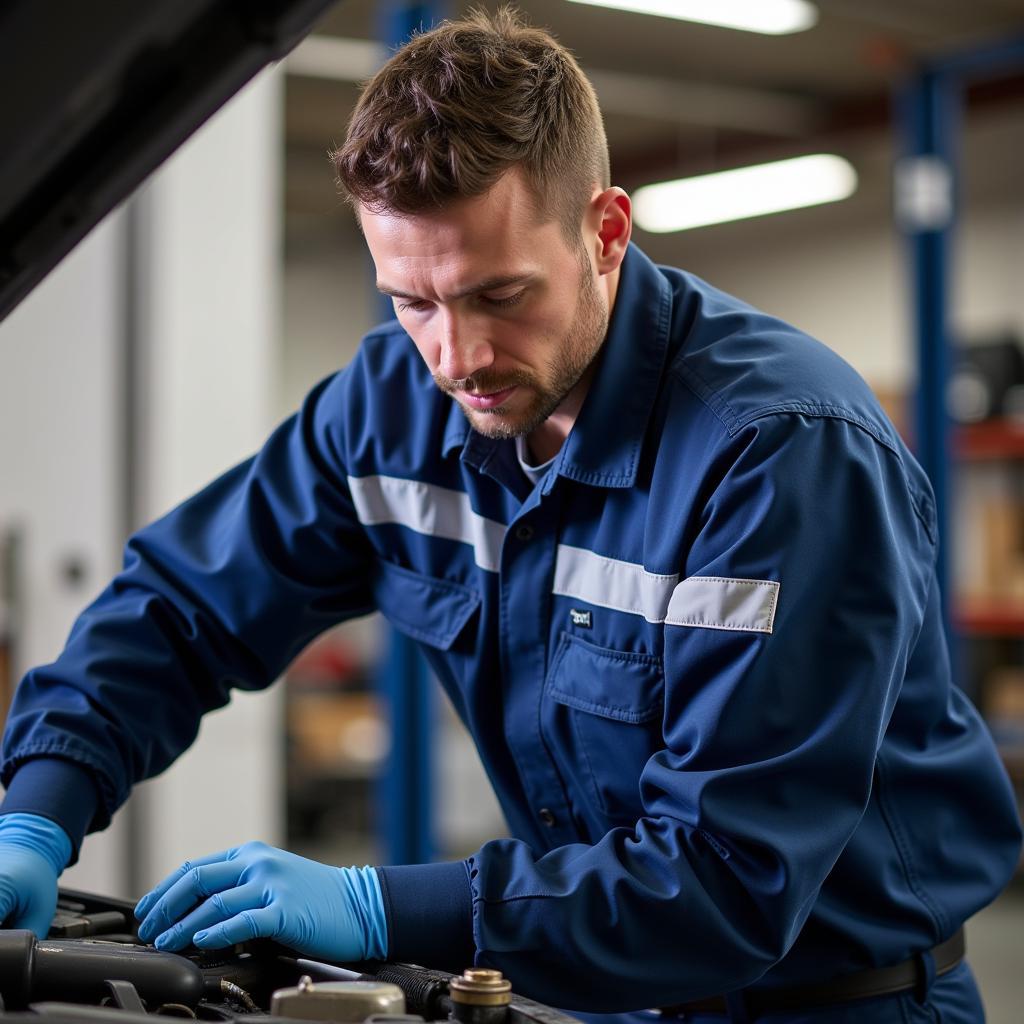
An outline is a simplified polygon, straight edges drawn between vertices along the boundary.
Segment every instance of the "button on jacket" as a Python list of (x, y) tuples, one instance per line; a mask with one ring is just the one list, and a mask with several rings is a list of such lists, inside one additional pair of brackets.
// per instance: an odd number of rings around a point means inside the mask
[(1016, 865), (1021, 836), (1012, 794), (982, 721), (951, 681), (935, 579), (935, 509), (927, 480), (856, 373), (818, 342), (685, 273), (655, 266), (632, 246), (624, 263), (611, 325), (583, 411), (549, 471), (533, 486), (520, 469), (514, 443), (473, 433), (459, 408), (438, 390), (406, 334), (393, 322), (370, 333), (350, 367), (319, 385), (258, 453), (129, 541), (124, 570), (81, 617), (57, 663), (31, 671), (18, 691), (4, 741), (5, 810), (33, 810), (61, 820), (74, 839), (105, 824), (135, 782), (163, 770), (195, 737), (201, 714), (228, 701), (231, 690), (267, 687), (311, 638), (335, 622), (378, 609), (421, 648), (477, 744), (514, 836), (489, 842), (463, 863), (380, 868), (393, 958), (460, 968), (471, 958), (506, 971), (520, 991), (554, 1005), (608, 1011), (671, 1004), (756, 984), (790, 986), (901, 960), (942, 940), (999, 891)]

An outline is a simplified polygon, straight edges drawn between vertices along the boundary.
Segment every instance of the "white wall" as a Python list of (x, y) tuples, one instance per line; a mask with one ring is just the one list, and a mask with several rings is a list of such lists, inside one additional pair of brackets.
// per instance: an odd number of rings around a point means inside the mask
[[(76, 614), (119, 566), (124, 496), (123, 341), (127, 327), (127, 259), (135, 258), (141, 328), (135, 341), (140, 355), (139, 522), (149, 520), (258, 447), (273, 425), (276, 349), (279, 343), (281, 103), (281, 74), (265, 73), (213, 119), (153, 177), (133, 202), (140, 228), (130, 249), (126, 215), (116, 215), (94, 232), (0, 327), (0, 523), (22, 522), (27, 536), (22, 667), (55, 658)], [(163, 777), (141, 786), (130, 803), (141, 841), (131, 864), (123, 812), (108, 832), (85, 841), (80, 864), (65, 874), (62, 884), (131, 897), (188, 858), (254, 837), (280, 843), (283, 831), (281, 694), (243, 696), (205, 721), (198, 743)], [(71, 591), (61, 581), (57, 566), (66, 554), (79, 554), (89, 570), (81, 586)]]
[[(119, 566), (124, 485), (121, 458), (122, 400), (121, 375), (124, 326), (123, 260), (125, 223), (123, 213), (114, 213), (99, 226), (0, 326), (0, 528), (16, 526), (24, 539), (18, 631), (18, 670), (53, 660), (61, 649), (76, 614), (96, 595)], [(112, 893), (121, 893), (126, 870), (123, 827), (115, 826), (85, 846), (80, 863), (66, 875), (65, 884)], [(70, 585), (61, 573), (61, 563), (71, 556), (86, 570), (79, 585)]]
[[(274, 366), (279, 342), (281, 105), (281, 77), (277, 71), (263, 74), (198, 132), (149, 184), (139, 198), (144, 259), (140, 300), (143, 321), (142, 392), (148, 399), (143, 439), (142, 520), (155, 517), (258, 448), (273, 425)], [(195, 745), (167, 773), (140, 788), (145, 826), (140, 875), (144, 885), (153, 884), (185, 859), (255, 838), (281, 843), (283, 817), (281, 692), (235, 695), (230, 706), (207, 717)]]
[(959, 234), (959, 243), (954, 253), (954, 288), (952, 298), (954, 321), (966, 334), (983, 335), (1011, 328), (1024, 337), (1024, 186), (1017, 201), (970, 209)]
[[(124, 221), (117, 215), (109, 218), (0, 325), (0, 523), (22, 524), (25, 532), (24, 619), (20, 637), (22, 666), (51, 658), (58, 652), (81, 602), (101, 589), (118, 557), (117, 527), (123, 493), (119, 459), (120, 399), (119, 376), (123, 296), (119, 265)], [(64, 554), (79, 557), (88, 570), (79, 587), (69, 587), (59, 572), (59, 560)]]
[(292, 224), (287, 235), (283, 301), (284, 342), (281, 347), (276, 392), (278, 411), (282, 417), (294, 410), (311, 387), (319, 380), (347, 364), (355, 354), (360, 338), (379, 319), (379, 309), (374, 297), (374, 278), (372, 264), (364, 242), (346, 212), (327, 224)]

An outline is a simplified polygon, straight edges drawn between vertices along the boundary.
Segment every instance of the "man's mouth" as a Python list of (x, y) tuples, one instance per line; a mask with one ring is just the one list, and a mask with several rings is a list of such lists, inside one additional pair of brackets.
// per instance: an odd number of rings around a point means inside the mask
[(473, 393), (463, 390), (459, 392), (461, 400), (471, 408), (481, 411), (492, 410), (502, 405), (512, 394), (516, 389), (516, 385), (488, 393)]

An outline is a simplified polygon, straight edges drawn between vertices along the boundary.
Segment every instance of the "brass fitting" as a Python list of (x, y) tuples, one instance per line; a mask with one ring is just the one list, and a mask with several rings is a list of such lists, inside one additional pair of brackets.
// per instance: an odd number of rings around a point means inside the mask
[(477, 1006), (507, 1006), (511, 1001), (511, 984), (500, 971), (484, 968), (467, 968), (461, 976), (452, 977), (450, 984), (450, 995), (453, 1003)]

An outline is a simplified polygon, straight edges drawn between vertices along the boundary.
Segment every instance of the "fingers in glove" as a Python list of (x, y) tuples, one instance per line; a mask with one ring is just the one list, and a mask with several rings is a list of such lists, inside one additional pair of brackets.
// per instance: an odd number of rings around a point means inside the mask
[(181, 866), (167, 876), (140, 899), (134, 911), (136, 918), (141, 921), (146, 917), (156, 902), (175, 884), (190, 871), (196, 867), (227, 861), (233, 852), (233, 848), (185, 861)]
[(168, 929), (199, 904), (216, 893), (222, 893), (237, 886), (245, 865), (235, 860), (204, 864), (191, 861), (188, 871), (171, 884), (148, 910), (138, 930), (139, 937), (147, 942)]
[(54, 915), (55, 901), (53, 907), (30, 907), (26, 913), (21, 916), (10, 927), (26, 929), (32, 931), (38, 939), (45, 939), (49, 932)]
[(5, 863), (8, 872), (6, 877), (0, 876), (0, 927), (31, 930), (39, 939), (46, 938), (51, 925), (57, 899), (56, 877), (49, 878), (41, 877), (35, 872), (26, 872), (24, 863), (11, 870), (10, 863)]
[(244, 911), (229, 919), (200, 932), (196, 932), (193, 940), (196, 946), (202, 949), (221, 948), (259, 937), (273, 938), (277, 933), (280, 917), (277, 911), (270, 907)]
[(17, 891), (13, 883), (8, 878), (0, 878), (0, 927), (10, 928), (21, 926), (15, 923), (18, 913)]
[(155, 944), (160, 950), (176, 951), (192, 943), (197, 932), (205, 932), (239, 916), (263, 910), (265, 901), (262, 887), (254, 882), (211, 895), (208, 899), (156, 938)]
[(23, 929), (32, 931), (38, 939), (45, 939), (52, 923), (53, 911), (44, 906), (41, 907), (31, 902), (26, 908), (17, 905), (9, 906), (0, 905), (1, 920), (3, 929)]

